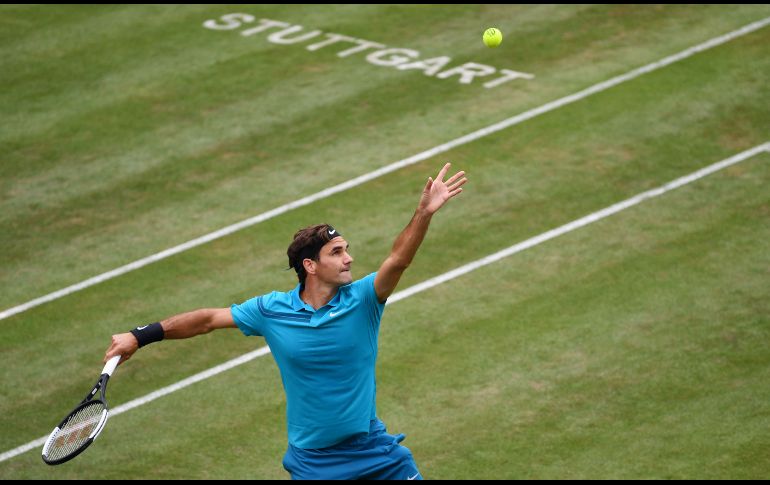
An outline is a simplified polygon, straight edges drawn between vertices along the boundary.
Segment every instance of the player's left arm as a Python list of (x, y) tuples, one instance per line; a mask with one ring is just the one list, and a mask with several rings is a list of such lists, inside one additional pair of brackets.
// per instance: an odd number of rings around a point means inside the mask
[(432, 216), (449, 200), (462, 192), (461, 186), (467, 182), (464, 171), (460, 171), (445, 181), (443, 180), (452, 164), (448, 163), (440, 170), (435, 180), (429, 178), (424, 188), (418, 205), (414, 215), (409, 223), (396, 239), (389, 255), (382, 264), (377, 273), (374, 283), (375, 291), (380, 302), (384, 302), (393, 292), (399, 281), (402, 274), (411, 263), (427, 232)]

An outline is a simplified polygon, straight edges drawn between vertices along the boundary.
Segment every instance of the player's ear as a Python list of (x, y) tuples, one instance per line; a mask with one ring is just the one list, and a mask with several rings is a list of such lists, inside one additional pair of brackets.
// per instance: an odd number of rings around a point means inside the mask
[(307, 274), (315, 274), (316, 272), (316, 261), (313, 260), (309, 258), (305, 258), (303, 261), (303, 266)]

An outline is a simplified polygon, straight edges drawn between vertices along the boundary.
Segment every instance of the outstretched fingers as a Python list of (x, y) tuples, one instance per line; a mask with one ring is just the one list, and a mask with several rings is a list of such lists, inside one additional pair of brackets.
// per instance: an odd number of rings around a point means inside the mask
[[(459, 172), (446, 183), (449, 192), (449, 196), (453, 197), (458, 194), (462, 191), (462, 186), (467, 182), (467, 178), (464, 176), (464, 172)], [(463, 178), (457, 179), (458, 176)]]
[(448, 186), (450, 186), (460, 179), (462, 177), (464, 177), (465, 173), (464, 171), (460, 171), (447, 180), (445, 183)]
[(467, 179), (464, 171), (460, 171), (448, 179), (445, 183), (450, 194), (450, 196), (454, 196), (461, 191), (460, 187), (466, 183)]

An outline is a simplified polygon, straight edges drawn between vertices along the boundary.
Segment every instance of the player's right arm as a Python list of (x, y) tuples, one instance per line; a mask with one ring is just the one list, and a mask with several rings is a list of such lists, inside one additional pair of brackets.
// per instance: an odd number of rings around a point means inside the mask
[[(163, 339), (183, 339), (205, 334), (217, 329), (226, 328), (237, 328), (232, 316), (230, 308), (201, 309), (173, 316), (160, 322), (163, 332)], [(121, 363), (129, 359), (139, 348), (139, 342), (132, 332), (113, 335), (110, 347), (108, 348), (104, 358), (104, 363), (117, 354), (122, 356)]]
[(403, 273), (411, 263), (427, 232), (432, 216), (448, 201), (462, 192), (462, 187), (467, 181), (464, 170), (443, 181), (451, 165), (447, 162), (439, 172), (435, 180), (429, 178), (424, 188), (417, 208), (413, 217), (408, 225), (399, 235), (394, 243), (390, 254), (381, 265), (375, 278), (374, 285), (376, 294), (380, 302), (384, 303), (393, 292)]

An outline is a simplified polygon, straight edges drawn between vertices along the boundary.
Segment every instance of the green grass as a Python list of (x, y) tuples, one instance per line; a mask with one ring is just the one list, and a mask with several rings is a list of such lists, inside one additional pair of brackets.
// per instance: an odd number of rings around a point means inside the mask
[[(618, 75), (770, 15), (768, 6), (258, 6), (3, 6), (0, 22), (0, 308), (8, 308), (352, 178)], [(644, 479), (754, 479), (768, 476), (769, 302), (768, 153), (763, 153), (727, 170), (389, 306), (383, 319), (378, 366), (378, 413), (393, 431), (404, 432), (425, 478)], [(659, 70), (342, 193), (0, 322), (0, 453), (45, 435), (92, 382), (111, 334), (193, 308), (225, 306), (271, 290), (292, 288), (296, 279), (286, 268), (285, 250), (295, 229), (322, 221), (333, 223), (350, 239), (356, 275), (374, 272), (411, 215), (424, 180), (447, 159), (470, 174), (466, 191), (438, 215), (400, 290), (770, 140), (769, 27)], [(283, 391), (273, 357), (266, 356), (111, 419), (96, 445), (68, 465), (47, 468), (34, 450), (0, 463), (0, 478), (289, 478), (280, 465), (286, 441)], [(456, 64), (474, 62), (534, 73), (536, 78), (489, 89), (368, 64), (361, 55), (340, 59), (334, 51), (269, 44), (264, 33), (249, 37), (203, 29), (202, 22), (233, 10), (419, 51), (422, 59), (446, 55)], [(114, 407), (264, 345), (231, 330), (192, 339), (152, 345), (119, 369), (107, 396)], [(506, 37), (498, 50), (483, 47), (480, 34), (488, 26), (498, 26)]]

